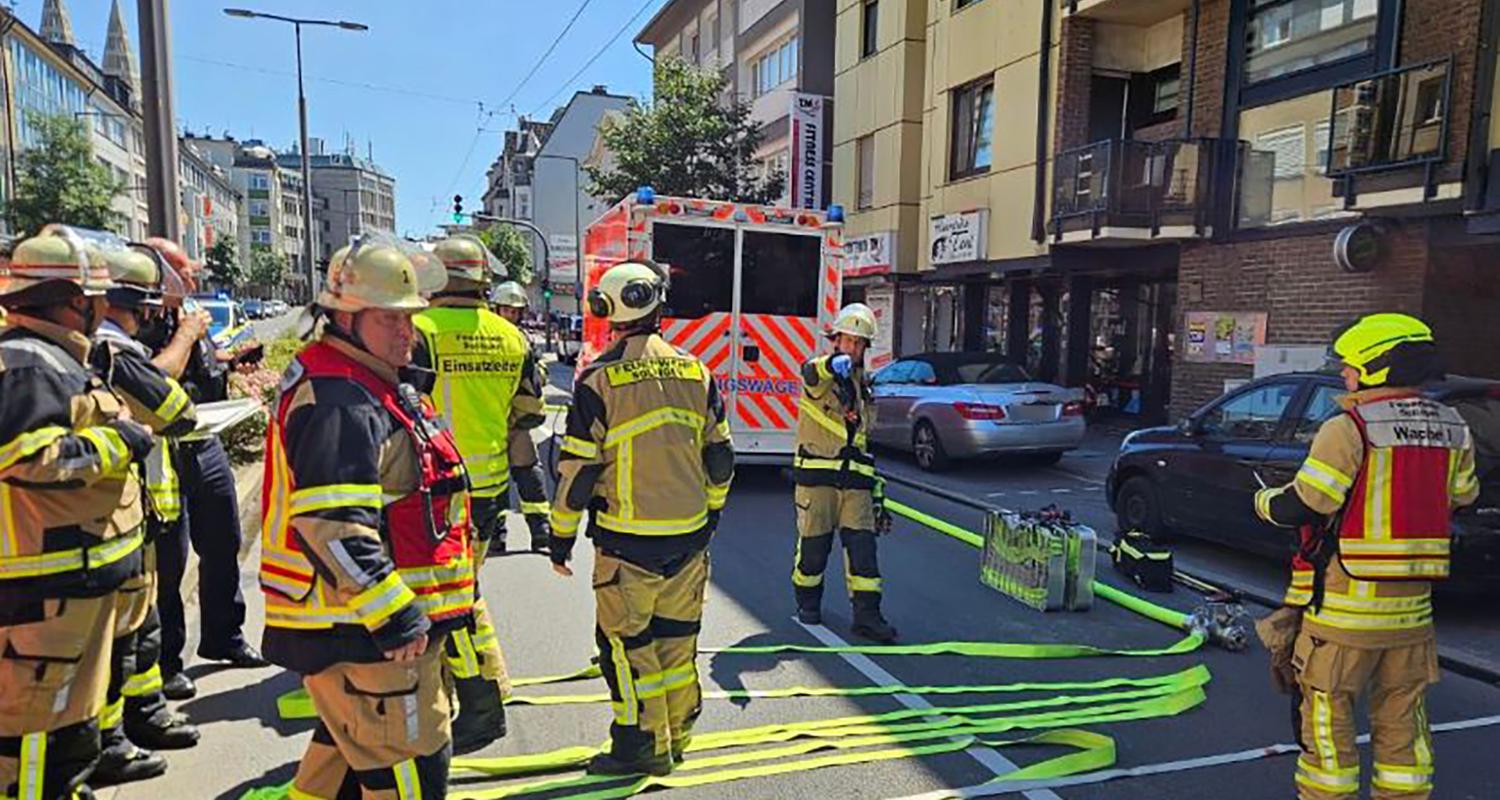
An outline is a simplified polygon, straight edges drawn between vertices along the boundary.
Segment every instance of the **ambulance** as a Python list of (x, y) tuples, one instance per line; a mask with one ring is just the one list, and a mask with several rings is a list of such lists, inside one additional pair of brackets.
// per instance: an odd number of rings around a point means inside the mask
[[(662, 322), (663, 338), (699, 358), (712, 371), (730, 416), (737, 458), (744, 463), (789, 464), (794, 452), (802, 363), (829, 347), (824, 334), (840, 306), (843, 258), (842, 210), (837, 206), (821, 211), (657, 195), (645, 186), (604, 213), (584, 232), (585, 297), (606, 269), (628, 259), (650, 258), (667, 269), (670, 282)], [(610, 345), (607, 321), (585, 313), (581, 370)]]

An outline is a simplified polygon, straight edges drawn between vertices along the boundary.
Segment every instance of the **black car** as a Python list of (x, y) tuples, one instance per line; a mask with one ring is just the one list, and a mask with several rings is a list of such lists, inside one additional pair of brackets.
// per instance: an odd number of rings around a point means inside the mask
[[(1122, 530), (1138, 529), (1165, 538), (1178, 535), (1209, 539), (1278, 558), (1287, 558), (1295, 549), (1295, 536), (1259, 521), (1253, 511), (1253, 495), (1263, 484), (1274, 486), (1290, 482), (1308, 453), (1309, 446), (1321, 423), (1341, 410), (1335, 399), (1346, 392), (1339, 376), (1319, 373), (1293, 373), (1261, 378), (1224, 394), (1175, 426), (1143, 429), (1127, 435), (1109, 473), (1106, 492)], [(1500, 587), (1500, 382), (1455, 378), (1425, 386), (1423, 394), (1454, 407), (1470, 424), (1475, 440), (1482, 495), (1476, 503), (1454, 515), (1453, 584), (1463, 588)]]

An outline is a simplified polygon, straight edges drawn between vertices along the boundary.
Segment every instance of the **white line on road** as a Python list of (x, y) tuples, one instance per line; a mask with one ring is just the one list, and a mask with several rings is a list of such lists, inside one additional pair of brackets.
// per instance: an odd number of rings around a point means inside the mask
[(998, 492), (994, 492), (986, 494), (986, 497), (995, 498), (1007, 496), (1007, 492), (1003, 491)]
[(1016, 493), (1024, 496), (1033, 496), (1041, 493), (1039, 490), (1021, 490)]
[[(839, 653), (842, 659), (877, 685), (900, 685), (900, 681), (864, 654), (854, 653)], [(975, 745), (963, 751), (997, 776), (1015, 771), (1019, 767), (994, 749)], [(808, 626), (793, 618), (797, 623), (825, 645), (835, 647), (849, 647), (849, 643), (823, 625)], [(931, 703), (919, 696), (908, 694), (892, 695), (895, 700), (910, 709), (935, 710)], [(1024, 790), (1024, 796), (1032, 800), (1063, 800), (1060, 796), (1049, 789)], [(933, 718), (944, 719), (941, 714), (934, 713)]]
[(1049, 491), (1055, 494), (1067, 494), (1072, 493), (1073, 490), (1068, 488), (1054, 488)]

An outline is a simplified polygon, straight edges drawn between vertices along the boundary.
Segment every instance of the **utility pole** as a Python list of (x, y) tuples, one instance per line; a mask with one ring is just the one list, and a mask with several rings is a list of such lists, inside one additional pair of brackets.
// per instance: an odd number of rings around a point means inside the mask
[(150, 234), (176, 241), (180, 240), (178, 189), (178, 162), (172, 90), (168, 0), (136, 0), (142, 52), (142, 101), (146, 154), (146, 183)]

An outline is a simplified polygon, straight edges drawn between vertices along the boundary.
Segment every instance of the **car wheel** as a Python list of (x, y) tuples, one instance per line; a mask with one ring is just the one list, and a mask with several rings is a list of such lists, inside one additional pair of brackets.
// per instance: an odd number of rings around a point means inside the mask
[(945, 470), (951, 465), (951, 461), (934, 426), (926, 420), (918, 421), (913, 431), (913, 453), (918, 466), (926, 471), (933, 472)]
[(1169, 537), (1162, 523), (1161, 510), (1155, 489), (1148, 478), (1139, 474), (1126, 480), (1121, 486), (1117, 493), (1115, 505), (1118, 524), (1121, 531), (1135, 530), (1144, 532), (1159, 540), (1164, 540)]

